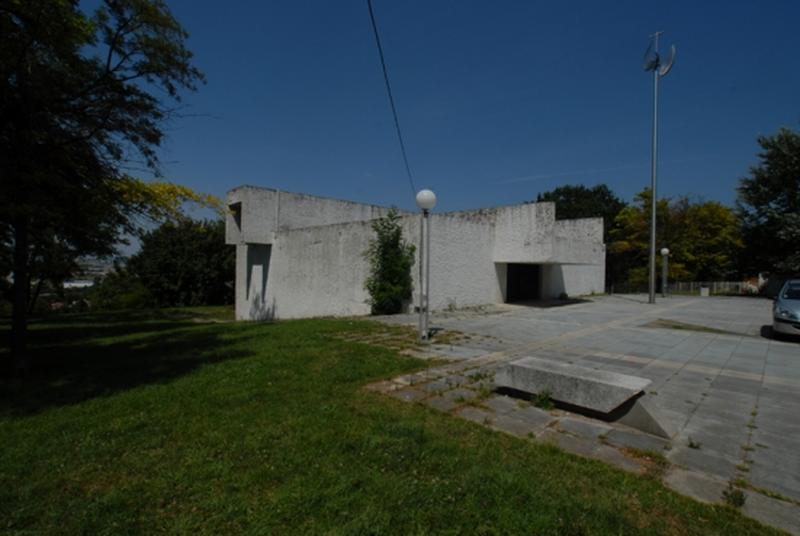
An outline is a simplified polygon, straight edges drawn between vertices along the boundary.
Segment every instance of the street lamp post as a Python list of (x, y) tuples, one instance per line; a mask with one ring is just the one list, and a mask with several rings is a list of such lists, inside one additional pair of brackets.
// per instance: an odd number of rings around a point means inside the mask
[(665, 247), (661, 249), (662, 261), (662, 297), (666, 298), (667, 294), (668, 274), (668, 258), (671, 250)]
[(435, 207), (437, 199), (435, 194), (431, 190), (423, 189), (416, 194), (416, 205), (421, 209), (419, 261), (419, 332), (420, 340), (426, 343), (429, 339), (429, 303), (430, 281), (430, 211)]

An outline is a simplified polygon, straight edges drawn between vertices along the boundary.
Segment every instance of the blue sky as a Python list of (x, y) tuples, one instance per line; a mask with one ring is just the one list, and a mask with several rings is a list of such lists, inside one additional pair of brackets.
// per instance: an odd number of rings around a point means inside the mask
[[(649, 184), (652, 77), (641, 69), (642, 57), (652, 31), (664, 30), (662, 45), (677, 44), (679, 54), (674, 69), (662, 81), (659, 194), (692, 196), (732, 204), (738, 180), (756, 160), (756, 135), (773, 133), (781, 126), (797, 128), (800, 117), (800, 71), (797, 67), (796, 25), (800, 17), (800, 1), (559, 2), (421, 1), (373, 0), (416, 187), (434, 188), (440, 200), (437, 210), (454, 210), (526, 201), (559, 185), (605, 183), (626, 200)], [(189, 45), (209, 83), (185, 99), (187, 116), (170, 124), (161, 155), (165, 178), (220, 196), (237, 185), (250, 184), (412, 209), (413, 200), (399, 152), (365, 0), (230, 2), (168, 0), (171, 10), (191, 34)]]

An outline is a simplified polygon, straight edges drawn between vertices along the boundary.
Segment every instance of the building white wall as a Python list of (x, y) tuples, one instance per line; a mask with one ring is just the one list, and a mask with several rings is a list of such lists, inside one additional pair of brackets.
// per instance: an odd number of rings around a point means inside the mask
[[(294, 318), (316, 316), (364, 315), (370, 312), (364, 285), (369, 269), (364, 253), (374, 235), (370, 220), (385, 215), (387, 208), (247, 187), (231, 191), (228, 204), (241, 206), (241, 225), (230, 217), (227, 240), (237, 246), (236, 319)], [(430, 306), (434, 310), (504, 302), (507, 262), (541, 264), (542, 298), (556, 298), (563, 292), (573, 296), (603, 291), (605, 254), (601, 219), (554, 221), (555, 209), (553, 203), (538, 203), (454, 213), (431, 213), (431, 287)], [(406, 240), (418, 246), (421, 217), (417, 214), (403, 213), (401, 222)], [(418, 304), (419, 250), (412, 273), (415, 288), (410, 304)]]
[[(313, 316), (369, 315), (370, 309), (364, 284), (369, 272), (368, 263), (363, 254), (374, 236), (370, 221), (349, 223), (291, 230), (278, 233), (270, 255), (267, 277), (261, 278), (264, 253), (254, 254), (255, 245), (241, 246), (237, 249), (237, 289), (248, 288), (249, 292), (237, 292), (237, 319), (254, 319), (254, 312), (262, 313), (261, 318), (297, 318)], [(504, 300), (491, 254), (494, 231), (490, 225), (456, 215), (431, 215), (431, 310), (494, 303)], [(420, 217), (404, 217), (401, 221), (405, 239), (418, 247), (420, 228)], [(417, 249), (412, 274), (415, 289), (410, 304), (418, 304), (419, 289), (418, 284), (420, 254)], [(250, 265), (251, 276), (242, 275)], [(262, 280), (267, 282), (265, 289), (258, 287)], [(241, 277), (248, 282), (244, 285), (238, 284)]]
[(267, 296), (275, 305), (274, 314), (276, 318), (294, 318), (319, 316), (365, 315), (371, 312), (366, 300), (368, 296), (364, 286), (368, 273), (368, 266), (363, 255), (373, 234), (369, 222), (350, 223), (286, 231), (280, 234), (274, 248), (273, 263), (270, 273), (271, 280), (277, 283), (268, 287)]
[(227, 203), (230, 209), (226, 221), (226, 244), (254, 243), (269, 244), (275, 240), (275, 233), (293, 229), (369, 220), (384, 216), (390, 210), (384, 207), (250, 186), (243, 186), (229, 191)]
[(571, 297), (583, 296), (593, 294), (599, 294), (604, 292), (604, 265), (542, 264), (541, 281), (542, 299), (557, 299), (563, 293)]
[(494, 209), (495, 217), (495, 233), (493, 255), (495, 262), (512, 263), (539, 263), (551, 261), (553, 256), (551, 239), (553, 232), (555, 212), (555, 203), (529, 203)]
[[(493, 303), (503, 300), (492, 256), (493, 245), (495, 237), (492, 214), (469, 213), (465, 214), (453, 213), (451, 214), (434, 214), (430, 216), (431, 233), (430, 296), (429, 301), (431, 310), (470, 306)], [(406, 226), (406, 236), (415, 237), (414, 242), (418, 243), (420, 217), (415, 217), (413, 226)], [(414, 303), (418, 302), (418, 290), (415, 290)], [(414, 273), (416, 283), (419, 271), (417, 266)]]

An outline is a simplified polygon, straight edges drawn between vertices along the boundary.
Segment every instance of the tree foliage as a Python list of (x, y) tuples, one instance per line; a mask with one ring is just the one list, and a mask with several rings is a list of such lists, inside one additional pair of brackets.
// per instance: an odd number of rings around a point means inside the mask
[(537, 194), (536, 202), (554, 202), (556, 206), (556, 219), (568, 219), (602, 217), (604, 221), (604, 240), (607, 240), (609, 232), (618, 214), (627, 204), (615, 195), (607, 185), (602, 184), (589, 188), (583, 185), (567, 185), (558, 187), (551, 191)]
[(149, 292), (157, 306), (219, 305), (233, 302), (233, 280), (235, 269), (235, 249), (225, 245), (225, 224), (223, 220), (207, 221), (186, 220), (177, 223), (167, 222), (142, 237), (140, 251), (130, 259), (127, 265), (128, 272), (138, 280)]
[(737, 208), (742, 221), (744, 238), (747, 246), (742, 257), (742, 268), (750, 274), (762, 271), (774, 271), (787, 273), (800, 272), (800, 134), (784, 127), (776, 135), (759, 137), (757, 141), (761, 148), (759, 165), (751, 167), (749, 177), (742, 178), (739, 185)]
[(405, 241), (399, 221), (401, 216), (392, 208), (387, 215), (374, 221), (371, 226), (376, 235), (371, 241), (365, 255), (370, 267), (370, 272), (365, 284), (373, 314), (395, 314), (401, 312), (404, 301), (409, 300), (412, 295), (413, 285), (411, 271), (414, 261), (415, 247)]
[(0, 234), (6, 248), (13, 248), (12, 265), (14, 270), (12, 349), (15, 356), (24, 353), (25, 307), (27, 301), (31, 248), (39, 244), (57, 244), (65, 251), (108, 256), (122, 233), (132, 230), (139, 218), (148, 215), (147, 200), (164, 192), (138, 188), (142, 184), (124, 174), (122, 167), (136, 161), (158, 171), (157, 149), (163, 136), (161, 124), (174, 116), (181, 90), (194, 90), (204, 77), (191, 63), (191, 54), (184, 45), (187, 34), (170, 13), (163, 0), (105, 0), (91, 16), (81, 11), (78, 0), (5, 0), (0, 3)]
[[(740, 235), (738, 218), (733, 210), (717, 202), (694, 202), (686, 197), (658, 199), (656, 208), (657, 248), (668, 247), (671, 251), (668, 266), (670, 280), (699, 281), (724, 280), (736, 274), (738, 254), (743, 245)], [(611, 232), (611, 241), (608, 247), (610, 253), (618, 257), (625, 271), (623, 280), (634, 286), (643, 285), (648, 281), (650, 235), (651, 194), (648, 188), (637, 195), (633, 203), (621, 211)], [(660, 270), (661, 255), (657, 252), (657, 269)]]
[(95, 283), (88, 295), (88, 299), (92, 309), (105, 310), (137, 309), (155, 306), (156, 302), (153, 295), (144, 285), (139, 278), (132, 275), (124, 266), (116, 265), (112, 270)]

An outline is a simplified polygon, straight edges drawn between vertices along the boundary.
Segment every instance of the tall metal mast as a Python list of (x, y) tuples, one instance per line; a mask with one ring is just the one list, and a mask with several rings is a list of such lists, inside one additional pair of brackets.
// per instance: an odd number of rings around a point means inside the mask
[(656, 274), (656, 225), (657, 191), (657, 157), (658, 135), (658, 98), (659, 80), (669, 72), (674, 62), (676, 51), (675, 45), (671, 46), (669, 58), (662, 64), (658, 51), (659, 36), (663, 33), (659, 31), (651, 35), (651, 43), (645, 54), (644, 65), (645, 71), (653, 71), (653, 108), (651, 162), (651, 213), (649, 267), (649, 303), (655, 304)]

